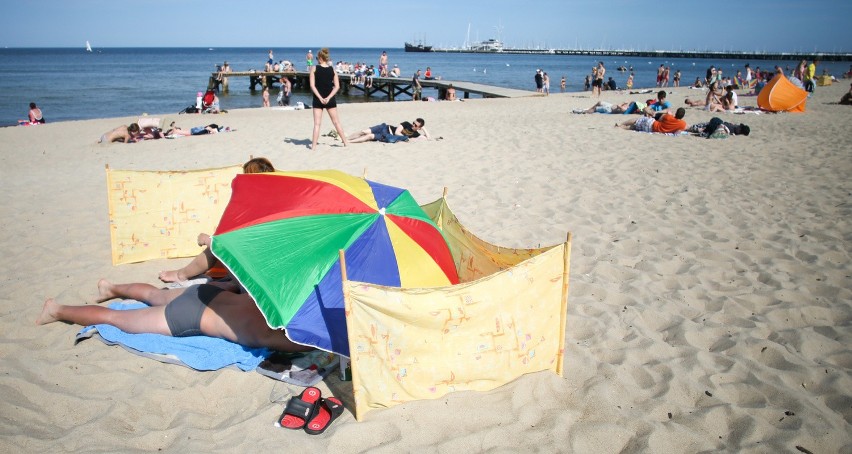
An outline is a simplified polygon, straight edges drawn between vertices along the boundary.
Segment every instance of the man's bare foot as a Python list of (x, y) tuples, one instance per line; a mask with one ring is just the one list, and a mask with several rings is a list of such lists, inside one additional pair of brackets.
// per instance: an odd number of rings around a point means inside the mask
[(37, 325), (43, 325), (54, 322), (58, 321), (56, 314), (60, 305), (52, 298), (49, 298), (45, 300), (42, 312), (36, 320), (35, 323)]
[(178, 270), (169, 270), (165, 271), (161, 271), (159, 274), (159, 279), (164, 282), (168, 283), (173, 282), (178, 282), (186, 280), (185, 278), (181, 278)]
[(118, 297), (113, 291), (113, 284), (105, 279), (100, 279), (97, 285), (98, 287), (98, 296), (95, 300), (96, 303), (100, 303)]

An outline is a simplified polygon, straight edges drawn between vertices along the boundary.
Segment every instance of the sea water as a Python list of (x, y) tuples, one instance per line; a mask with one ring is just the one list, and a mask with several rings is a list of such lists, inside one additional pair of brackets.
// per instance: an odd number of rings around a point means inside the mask
[[(27, 117), (29, 102), (37, 102), (48, 122), (99, 118), (176, 113), (195, 102), (196, 92), (205, 90), (210, 75), (226, 60), (234, 71), (262, 70), (268, 57), (269, 48), (96, 48), (90, 53), (81, 48), (34, 48), (0, 49), (0, 126), (12, 125)], [(754, 68), (793, 67), (794, 61), (742, 60), (662, 59), (550, 55), (423, 53), (407, 53), (402, 49), (362, 48), (333, 48), (331, 52), (332, 61), (363, 62), (377, 66), (381, 51), (387, 51), (390, 66), (399, 65), (403, 79), (410, 79), (416, 70), (431, 67), (433, 74), (448, 80), (464, 81), (533, 91), (535, 70), (540, 68), (549, 74), (551, 92), (559, 92), (561, 78), (565, 76), (567, 91), (582, 91), (584, 79), (598, 60), (602, 60), (619, 87), (624, 87), (629, 71), (619, 73), (617, 66), (632, 67), (634, 72), (634, 89), (654, 88), (657, 69), (661, 63), (671, 67), (671, 75), (680, 68), (682, 74), (681, 85), (689, 85), (698, 77), (703, 78), (710, 64), (722, 69), (725, 75), (732, 76), (748, 62)], [(219, 94), (221, 108), (226, 109), (262, 107), (261, 90), (250, 91), (248, 77), (230, 78), (228, 92)], [(289, 60), (300, 70), (305, 70), (305, 48), (273, 48), (275, 60)], [(849, 68), (846, 62), (822, 62), (818, 68), (818, 73), (825, 69), (838, 76)], [(386, 97), (366, 97), (356, 91), (349, 96), (339, 95), (338, 102), (387, 101)], [(291, 98), (291, 104), (301, 101), (310, 105), (311, 97), (307, 90), (296, 90)], [(437, 96), (437, 91), (426, 89), (423, 96)], [(278, 89), (272, 89), (270, 98), (274, 105)], [(313, 48), (314, 57), (319, 49)]]

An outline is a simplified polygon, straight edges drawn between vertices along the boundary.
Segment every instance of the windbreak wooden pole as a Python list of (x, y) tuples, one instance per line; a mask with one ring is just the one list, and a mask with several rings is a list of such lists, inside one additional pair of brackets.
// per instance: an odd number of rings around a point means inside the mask
[[(352, 327), (350, 323), (351, 305), (350, 295), (348, 289), (348, 281), (345, 258), (345, 253), (343, 249), (339, 249), (339, 255), (343, 292), (345, 316), (347, 327), (347, 333), (350, 350), (350, 360), (349, 364), (352, 375), (352, 383), (353, 395), (355, 402), (355, 408), (352, 410), (355, 415), (356, 421), (361, 421), (361, 416), (358, 411), (358, 391), (360, 388), (360, 380), (356, 368), (356, 363), (351, 360), (353, 353), (353, 344), (351, 341), (352, 337), (350, 333), (352, 332)], [(340, 367), (343, 368), (343, 362), (341, 361)]]
[(570, 257), (572, 237), (571, 232), (568, 232), (566, 242), (564, 245), (563, 262), (562, 290), (561, 299), (561, 316), (560, 335), (559, 342), (561, 342), (561, 347), (559, 350), (556, 369), (557, 374), (562, 375), (563, 373), (564, 362), (566, 326), (567, 320), (567, 310), (569, 285)]

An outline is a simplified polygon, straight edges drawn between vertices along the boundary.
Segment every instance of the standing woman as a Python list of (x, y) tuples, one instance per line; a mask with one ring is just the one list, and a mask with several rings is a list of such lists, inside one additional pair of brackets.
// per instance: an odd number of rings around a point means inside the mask
[(317, 55), (317, 64), (310, 66), (310, 86), (313, 93), (313, 117), (314, 121), (312, 139), (312, 150), (316, 149), (322, 121), (322, 110), (326, 109), (341, 140), (347, 146), (348, 142), (338, 117), (335, 96), (339, 89), (339, 80), (336, 72), (330, 63), (329, 48), (322, 48)]

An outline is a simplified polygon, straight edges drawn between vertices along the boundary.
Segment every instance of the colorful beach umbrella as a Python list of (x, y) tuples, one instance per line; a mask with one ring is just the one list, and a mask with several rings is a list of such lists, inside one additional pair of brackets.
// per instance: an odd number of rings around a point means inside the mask
[(347, 279), (396, 287), (435, 287), (457, 284), (458, 277), (448, 245), (441, 232), (406, 190), (377, 183), (332, 170), (237, 175), (233, 181), (231, 199), (213, 236), (211, 250), (234, 275), (253, 297), (270, 327), (286, 329), (287, 335), (294, 342), (349, 356), (342, 290), (339, 250), (345, 250)]

